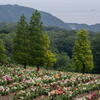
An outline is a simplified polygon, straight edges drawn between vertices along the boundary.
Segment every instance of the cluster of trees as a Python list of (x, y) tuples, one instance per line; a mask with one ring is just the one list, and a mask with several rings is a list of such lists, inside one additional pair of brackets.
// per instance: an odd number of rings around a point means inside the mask
[(47, 67), (51, 66), (56, 62), (56, 58), (54, 53), (50, 50), (50, 41), (48, 35), (45, 33), (42, 25), (40, 13), (36, 10), (32, 15), (30, 19), (29, 25), (28, 23), (27, 23), (24, 15), (22, 16), (21, 17), (19, 22), (18, 23), (16, 31), (16, 35), (14, 39), (13, 48), (13, 58), (16, 63), (24, 65), (25, 69), (27, 65), (34, 66), (38, 67), (37, 68), (37, 72), (38, 71), (40, 66), (47, 66)]
[[(44, 32), (43, 26), (42, 26), (40, 13), (36, 10), (32, 15), (31, 19), (30, 20), (30, 21), (29, 25), (26, 21), (26, 19), (24, 15), (21, 16), (20, 20), (17, 25), (15, 35), (13, 38), (13, 42), (12, 42), (11, 47), (12, 49), (7, 51), (9, 51), (9, 53), (8, 53), (11, 59), (14, 63), (23, 65), (25, 69), (27, 65), (31, 66), (35, 66), (37, 67), (37, 71), (38, 71), (40, 66), (45, 66), (49, 67), (50, 66), (54, 66), (52, 65), (56, 62), (56, 58), (55, 55), (50, 49), (50, 42), (49, 37), (46, 32)], [(7, 63), (6, 49), (5, 49), (4, 45), (0, 40), (0, 60), (1, 64)], [(1, 38), (2, 38), (6, 37), (2, 35)], [(7, 40), (6, 38), (5, 40)], [(7, 43), (6, 41), (5, 43)]]
[[(68, 62), (65, 67), (66, 68), (68, 69), (66, 70), (72, 71), (74, 70), (73, 67), (70, 67), (74, 65), (72, 65), (72, 60), (71, 60), (73, 52), (73, 48), (75, 44), (75, 40), (77, 39), (77, 31), (75, 30), (70, 31), (64, 30), (59, 29), (55, 31), (54, 27), (52, 31), (51, 29), (47, 31), (49, 35), (51, 40), (52, 40), (52, 47), (53, 51), (57, 52), (61, 59), (64, 59), (64, 57), (62, 57), (63, 52), (64, 53), (67, 53), (68, 59), (69, 57), (68, 61), (67, 61), (63, 64), (61, 65), (61, 62), (56, 68), (63, 70), (61, 66), (63, 66), (66, 62)], [(91, 73), (100, 73), (100, 59), (99, 61), (100, 57), (100, 45), (99, 47), (100, 43), (100, 32), (92, 32), (90, 31), (87, 37), (88, 37), (89, 42), (90, 41), (89, 45), (90, 43), (93, 55), (94, 67), (91, 71)], [(57, 62), (58, 65), (60, 61), (61, 61), (63, 60), (59, 60), (59, 62)], [(69, 68), (69, 62), (71, 65)], [(54, 67), (55, 69), (55, 66)]]
[[(11, 33), (10, 30), (8, 35), (8, 33), (0, 34), (0, 40), (4, 42), (0, 42), (1, 48), (0, 47), (2, 53), (0, 62), (5, 63), (8, 61), (10, 63), (20, 64), (24, 66), (26, 68), (27, 65), (32, 66), (36, 66), (38, 71), (40, 66), (46, 67), (47, 69), (51, 67), (48, 66), (53, 66), (54, 69), (59, 70), (70, 71), (87, 72), (91, 70), (91, 72), (95, 73), (99, 73), (100, 71), (99, 65), (100, 65), (99, 59), (100, 57), (100, 47), (99, 49), (100, 41), (99, 43), (100, 38), (100, 34), (93, 34), (95, 33), (90, 34), (85, 30), (79, 30), (76, 35), (76, 31), (68, 31), (57, 28), (51, 27), (44, 27), (42, 26), (40, 13), (37, 11), (35, 11), (32, 15), (32, 16), (29, 23), (26, 22), (26, 19), (24, 15), (22, 16), (21, 17), (16, 27), (14, 25), (15, 33), (11, 29)], [(91, 39), (91, 45), (90, 43), (89, 39), (90, 41)], [(93, 56), (94, 54), (94, 58), (93, 60)], [(9, 30), (9, 28), (6, 29)], [(89, 34), (90, 38), (88, 36)], [(93, 50), (93, 55), (92, 53)], [(94, 64), (93, 62), (94, 59)], [(92, 44), (92, 48), (91, 46)]]

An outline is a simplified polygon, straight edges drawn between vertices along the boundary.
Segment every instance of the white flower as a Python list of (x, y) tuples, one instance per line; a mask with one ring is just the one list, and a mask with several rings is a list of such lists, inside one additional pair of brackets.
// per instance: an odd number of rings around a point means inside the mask
[(7, 92), (11, 91), (10, 90), (9, 86), (8, 88), (7, 86), (5, 90), (7, 91), (5, 92)]
[(5, 90), (3, 86), (0, 86), (0, 92), (3, 92)]

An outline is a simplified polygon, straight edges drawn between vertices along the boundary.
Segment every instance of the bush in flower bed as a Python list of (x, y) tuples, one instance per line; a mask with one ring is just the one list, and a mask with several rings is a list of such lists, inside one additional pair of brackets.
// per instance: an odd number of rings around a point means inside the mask
[(4, 96), (13, 93), (13, 99), (16, 100), (31, 100), (35, 98), (42, 97), (40, 96), (45, 96), (47, 97), (42, 99), (45, 100), (43, 99), (54, 100), (69, 100), (74, 97), (80, 94), (87, 93), (91, 92), (89, 91), (99, 90), (100, 88), (100, 75), (85, 74), (85, 75), (80, 74), (76, 73), (72, 73), (68, 72), (66, 73), (58, 71), (50, 71), (42, 70), (37, 74), (34, 70), (33, 68), (24, 69), (22, 68), (7, 68), (1, 67), (0, 74), (1, 75), (0, 80), (0, 95)]

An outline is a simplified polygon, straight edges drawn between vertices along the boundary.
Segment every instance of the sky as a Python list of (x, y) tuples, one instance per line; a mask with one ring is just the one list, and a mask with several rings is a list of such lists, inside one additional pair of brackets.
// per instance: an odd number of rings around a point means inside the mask
[(93, 24), (100, 23), (100, 0), (0, 0), (0, 5), (11, 4), (16, 4), (25, 6), (37, 9), (43, 11), (50, 13), (64, 21), (64, 22), (69, 23), (74, 23), (89, 24)]

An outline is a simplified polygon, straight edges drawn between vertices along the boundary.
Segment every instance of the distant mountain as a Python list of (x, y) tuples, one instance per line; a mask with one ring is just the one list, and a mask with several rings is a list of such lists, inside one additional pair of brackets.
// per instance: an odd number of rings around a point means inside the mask
[[(17, 5), (0, 5), (0, 22), (17, 22), (22, 14), (24, 14), (29, 22), (30, 17), (32, 14), (33, 11), (34, 13), (35, 9), (21, 6)], [(46, 26), (55, 26), (63, 28), (70, 29), (70, 27), (66, 25), (63, 21), (52, 15), (48, 13), (40, 11), (41, 13), (43, 24)]]
[(83, 24), (71, 23), (65, 23), (73, 30), (85, 29), (89, 30), (89, 31), (100, 32), (100, 24), (91, 25)]
[[(26, 16), (27, 20), (28, 22), (30, 18), (30, 17), (35, 10), (35, 9), (27, 7), (16, 5), (0, 5), (0, 22), (17, 22), (22, 14), (24, 14)], [(100, 24), (92, 25), (81, 24), (71, 23), (64, 23), (63, 21), (56, 17), (48, 13), (41, 11), (40, 11), (42, 19), (44, 26), (53, 26), (58, 27), (69, 30), (85, 29), (87, 29), (91, 31), (100, 31)]]

